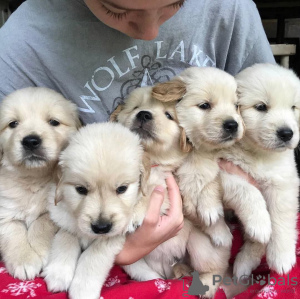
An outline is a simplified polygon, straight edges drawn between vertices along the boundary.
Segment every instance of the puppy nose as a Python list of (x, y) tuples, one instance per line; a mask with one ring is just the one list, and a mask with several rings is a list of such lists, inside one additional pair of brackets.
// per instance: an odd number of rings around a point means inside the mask
[(228, 120), (223, 123), (223, 127), (226, 131), (230, 133), (234, 133), (237, 132), (238, 127), (238, 123), (234, 120)]
[(91, 223), (91, 227), (92, 229), (95, 234), (104, 234), (108, 233), (111, 229), (112, 228), (112, 224), (111, 222), (101, 221), (96, 222), (98, 223), (92, 224)]
[(147, 111), (141, 111), (137, 114), (136, 118), (141, 121), (144, 122), (146, 122), (152, 120), (153, 118), (151, 113)]
[(293, 135), (293, 131), (291, 129), (287, 128), (282, 128), (277, 131), (277, 135), (282, 141), (286, 142), (292, 139)]
[(38, 148), (41, 145), (42, 141), (40, 137), (36, 135), (30, 135), (25, 137), (24, 137), (22, 141), (22, 144), (25, 149), (33, 150)]

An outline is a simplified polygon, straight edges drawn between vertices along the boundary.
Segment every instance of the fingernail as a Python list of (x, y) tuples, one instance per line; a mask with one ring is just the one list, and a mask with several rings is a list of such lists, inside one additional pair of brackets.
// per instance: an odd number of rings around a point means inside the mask
[(164, 187), (162, 186), (156, 186), (154, 190), (155, 191), (162, 193), (164, 192)]

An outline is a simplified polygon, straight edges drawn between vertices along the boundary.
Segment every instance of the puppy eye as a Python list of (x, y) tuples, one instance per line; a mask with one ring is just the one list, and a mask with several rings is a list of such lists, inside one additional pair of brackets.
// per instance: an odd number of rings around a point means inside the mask
[(61, 123), (54, 119), (51, 119), (49, 122), (50, 125), (53, 126), (59, 126), (60, 124)]
[(116, 189), (116, 193), (118, 194), (122, 194), (125, 193), (128, 188), (128, 186), (124, 186), (126, 185), (122, 186), (121, 186)]
[(78, 194), (79, 193), (81, 195), (87, 195), (88, 193), (88, 192), (87, 188), (86, 188), (82, 186), (76, 186), (75, 188)]
[(18, 121), (13, 121), (9, 123), (9, 127), (12, 128), (16, 128), (18, 125), (19, 124)]
[(235, 104), (236, 111), (237, 110), (239, 109), (239, 105), (237, 104)]
[(296, 108), (295, 104), (293, 107), (292, 105), (292, 110), (295, 110)]
[(168, 119), (173, 120), (173, 117), (167, 112), (165, 112), (165, 114)]
[(255, 107), (256, 110), (259, 111), (263, 111), (261, 112), (267, 111), (267, 106), (265, 104), (261, 103), (262, 104), (257, 104)]
[(200, 109), (205, 110), (210, 109), (211, 108), (210, 104), (206, 102), (207, 103), (204, 103), (198, 106)]

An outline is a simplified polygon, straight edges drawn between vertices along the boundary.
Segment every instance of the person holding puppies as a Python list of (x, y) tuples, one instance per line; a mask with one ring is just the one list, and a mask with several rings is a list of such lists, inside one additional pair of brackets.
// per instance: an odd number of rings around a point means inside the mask
[[(246, 67), (259, 62), (275, 62), (253, 1), (232, 0), (228, 1), (208, 0), (162, 0), (133, 2), (129, 0), (78, 0), (74, 1), (62, 0), (27, 0), (10, 18), (0, 31), (0, 102), (5, 95), (24, 86), (46, 86), (60, 92), (78, 105), (82, 120), (86, 123), (105, 121), (118, 104), (135, 88), (168, 80), (189, 66), (212, 66), (225, 70), (234, 75)], [(159, 187), (154, 191), (146, 219), (141, 227), (127, 239), (124, 249), (115, 262), (122, 264), (131, 263), (148, 253), (160, 243), (175, 235), (182, 225), (181, 198), (175, 181), (171, 178), (168, 183), (171, 205), (175, 205), (168, 217), (158, 217), (159, 206), (162, 202), (162, 191)], [(147, 236), (155, 234), (155, 241), (150, 244)]]
[(266, 62), (274, 63), (274, 59), (263, 29), (260, 18), (254, 3), (250, 0), (157, 0), (153, 1), (107, 0), (27, 0), (15, 11), (0, 30), (0, 99), (15, 90), (28, 86), (46, 86), (60, 92), (78, 105), (83, 121), (87, 123), (106, 121), (120, 102), (135, 88), (166, 81), (190, 66), (213, 66), (235, 75), (243, 69), (255, 63)]

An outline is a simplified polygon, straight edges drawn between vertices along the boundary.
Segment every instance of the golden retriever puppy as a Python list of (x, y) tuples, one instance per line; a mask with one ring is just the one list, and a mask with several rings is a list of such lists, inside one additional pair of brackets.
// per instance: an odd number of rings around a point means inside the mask
[[(143, 162), (143, 149), (140, 143), (138, 136), (120, 124), (108, 123), (88, 125), (80, 130), (71, 140), (69, 145), (63, 152), (60, 159), (61, 173), (57, 188), (54, 187), (49, 197), (49, 209), (51, 217), (60, 228), (53, 241), (49, 262), (43, 272), (49, 291), (68, 291), (71, 299), (94, 299), (99, 298), (102, 286), (114, 262), (116, 256), (122, 249), (126, 233), (133, 230), (138, 225), (135, 210), (142, 197), (142, 191), (147, 192), (146, 183), (150, 169), (146, 168), (149, 163)], [(53, 205), (55, 200), (58, 205)]]
[[(266, 246), (248, 239), (235, 260), (234, 271), (237, 276), (248, 275), (259, 265), (262, 256), (266, 253), (267, 262), (271, 268), (280, 274), (289, 272), (296, 261), (295, 249), (297, 237), (296, 225), (298, 208), (299, 180), (296, 169), (293, 149), (297, 146), (299, 139), (300, 81), (293, 72), (276, 65), (264, 64), (257, 64), (244, 70), (236, 76), (238, 87), (239, 103), (246, 130), (244, 138), (235, 146), (233, 151), (224, 153), (224, 157), (240, 167), (254, 178), (266, 202), (271, 219), (272, 229), (271, 237)], [(222, 176), (225, 192), (224, 200), (233, 202), (244, 207), (244, 217), (249, 217), (249, 212), (260, 207), (261, 195), (258, 190), (244, 180), (235, 176), (224, 173)], [(263, 226), (265, 219), (258, 213), (255, 218), (261, 218), (252, 221), (259, 221)]]
[(243, 124), (238, 110), (236, 90), (237, 86), (233, 77), (223, 71), (213, 68), (201, 68), (193, 67), (186, 70), (170, 81), (159, 84), (153, 88), (152, 96), (162, 101), (176, 104), (176, 111), (179, 124), (184, 130), (188, 140), (193, 146), (193, 150), (176, 172), (179, 180), (179, 186), (184, 199), (183, 203), (185, 215), (195, 223), (199, 223), (205, 227), (213, 242), (218, 245), (230, 246), (232, 237), (223, 217), (222, 189), (219, 174), (218, 162), (220, 149), (231, 146), (243, 136)]
[(174, 103), (164, 103), (151, 97), (152, 87), (141, 87), (143, 88), (138, 88), (131, 93), (125, 104), (118, 106), (111, 116), (111, 121), (116, 121), (122, 124), (137, 134), (138, 134), (146, 151), (151, 158), (152, 165), (159, 165), (163, 167), (164, 171), (172, 171), (182, 164), (182, 163), (190, 149), (189, 145), (186, 141), (186, 137), (183, 130), (179, 127)]
[[(183, 130), (179, 127), (174, 103), (165, 103), (157, 100), (152, 97), (152, 87), (145, 87), (139, 88), (132, 92), (124, 105), (118, 108), (112, 116), (113, 119), (121, 123), (138, 134), (146, 151), (150, 158), (152, 170), (159, 168), (164, 171), (175, 171), (183, 163), (191, 146), (186, 141), (186, 137)], [(172, 265), (179, 261), (184, 260), (187, 251), (189, 255), (191, 266), (199, 272), (201, 281), (205, 284), (209, 286), (209, 291), (204, 295), (211, 298), (217, 289), (219, 284), (213, 284), (213, 275), (217, 273), (222, 276), (228, 267), (228, 261), (230, 253), (230, 246), (216, 246), (212, 244), (210, 238), (198, 228), (193, 226), (188, 219), (184, 219), (184, 224), (183, 228), (178, 235), (163, 243), (142, 259), (135, 263), (124, 267), (126, 271), (132, 277), (138, 280), (147, 280), (157, 278), (170, 278), (174, 275)], [(231, 236), (227, 226), (225, 231)]]
[(40, 272), (42, 267), (47, 261), (51, 242), (56, 229), (47, 212), (47, 197), (54, 174), (60, 152), (66, 145), (70, 134), (76, 131), (80, 124), (77, 114), (76, 106), (54, 91), (46, 88), (26, 88), (14, 92), (5, 98), (0, 104), (0, 140), (2, 156), (0, 171), (0, 249), (2, 257), (10, 274), (19, 279), (33, 279)]

